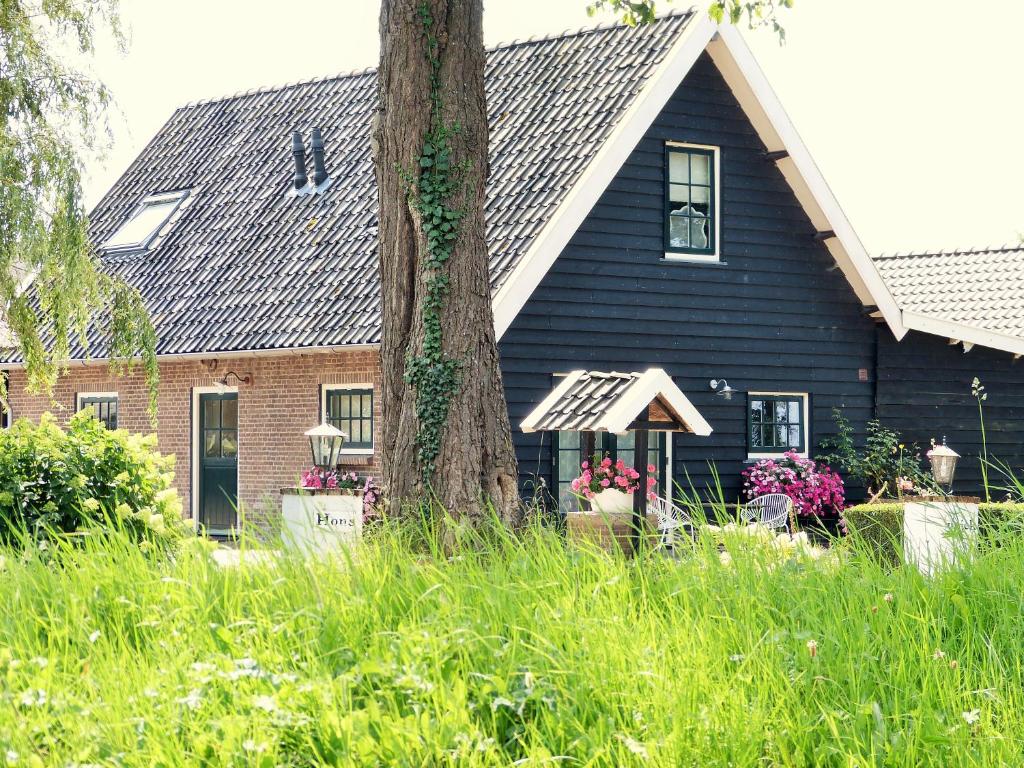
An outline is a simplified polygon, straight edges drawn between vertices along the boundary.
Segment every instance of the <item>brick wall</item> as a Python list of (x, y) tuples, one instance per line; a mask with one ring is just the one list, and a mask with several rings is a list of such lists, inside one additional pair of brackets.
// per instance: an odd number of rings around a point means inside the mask
[[(192, 517), (192, 395), (194, 388), (215, 387), (228, 371), (253, 378), (249, 385), (230, 378), (229, 387), (237, 388), (239, 405), (239, 499), (249, 518), (261, 518), (269, 511), (279, 509), (279, 488), (296, 484), (299, 473), (310, 465), (310, 449), (304, 431), (320, 422), (320, 385), (373, 383), (375, 434), (380, 425), (379, 354), (375, 348), (339, 352), (161, 362), (157, 432), (160, 451), (176, 456), (176, 482), (187, 517)], [(9, 372), (9, 398), (13, 419), (26, 418), (37, 421), (42, 413), (50, 410), (64, 425), (73, 413), (78, 393), (118, 392), (118, 425), (134, 432), (153, 432), (147, 411), (147, 392), (141, 371), (114, 378), (104, 364), (76, 365), (58, 383), (50, 397), (26, 393), (24, 372), (15, 369)], [(378, 471), (374, 457), (345, 456), (343, 465), (371, 475)]]

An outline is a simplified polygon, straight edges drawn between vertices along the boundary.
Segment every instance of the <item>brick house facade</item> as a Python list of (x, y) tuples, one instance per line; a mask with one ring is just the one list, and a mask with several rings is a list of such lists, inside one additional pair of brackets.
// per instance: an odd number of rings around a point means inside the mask
[[(296, 485), (299, 473), (310, 465), (310, 446), (303, 433), (323, 420), (321, 390), (332, 385), (371, 385), (375, 392), (379, 391), (380, 374), (379, 353), (373, 346), (341, 351), (205, 358), (161, 362), (156, 433), (161, 453), (176, 455), (175, 484), (180, 493), (186, 517), (192, 517), (194, 494), (194, 392), (216, 389), (229, 371), (251, 379), (249, 385), (230, 376), (228, 390), (238, 391), (238, 494), (240, 506), (251, 519), (262, 519), (279, 506), (280, 488)], [(80, 395), (92, 393), (118, 393), (118, 426), (144, 434), (154, 431), (147, 410), (148, 394), (141, 369), (116, 378), (104, 363), (76, 365), (61, 378), (50, 397), (26, 392), (24, 372), (16, 368), (8, 371), (11, 416), (36, 421), (49, 410), (65, 425), (73, 414)], [(373, 452), (363, 455), (345, 455), (343, 466), (373, 476), (378, 470)], [(374, 446), (379, 445), (376, 433), (380, 423), (380, 399), (374, 396)]]

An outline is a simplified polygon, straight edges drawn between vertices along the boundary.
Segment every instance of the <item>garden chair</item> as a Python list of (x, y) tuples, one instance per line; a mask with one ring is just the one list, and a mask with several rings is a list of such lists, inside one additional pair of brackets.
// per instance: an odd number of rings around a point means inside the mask
[(792, 499), (787, 494), (775, 493), (756, 497), (743, 506), (741, 513), (741, 520), (745, 523), (755, 522), (772, 529), (784, 529), (792, 534), (791, 523), (795, 509)]
[(654, 513), (658, 518), (659, 545), (666, 550), (673, 551), (675, 546), (680, 542), (682, 537), (686, 532), (686, 527), (691, 525), (691, 519), (688, 513), (662, 497), (658, 496), (648, 501), (648, 511)]

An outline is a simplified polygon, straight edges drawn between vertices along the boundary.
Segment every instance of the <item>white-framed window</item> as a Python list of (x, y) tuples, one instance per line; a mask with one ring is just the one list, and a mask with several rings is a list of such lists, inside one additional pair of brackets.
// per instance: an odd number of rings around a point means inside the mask
[(76, 394), (76, 412), (87, 409), (91, 409), (96, 418), (100, 420), (107, 428), (112, 430), (118, 428), (119, 397), (117, 392), (81, 392)]
[(142, 200), (129, 217), (101, 247), (108, 250), (141, 250), (148, 247), (171, 217), (176, 212), (188, 195), (188, 191), (175, 191), (151, 195)]
[(322, 420), (346, 433), (347, 437), (341, 454), (354, 455), (372, 455), (374, 450), (374, 390), (372, 384), (328, 384), (321, 387), (321, 410)]
[(750, 392), (747, 396), (747, 433), (748, 457), (757, 459), (777, 457), (789, 451), (793, 451), (802, 456), (807, 456), (810, 433), (809, 397), (807, 393), (779, 392)]
[(720, 148), (716, 146), (671, 142), (665, 142), (665, 158), (664, 162), (665, 190), (664, 224), (665, 228), (665, 258), (672, 260), (706, 262), (718, 262), (720, 258), (721, 209), (720, 204)]

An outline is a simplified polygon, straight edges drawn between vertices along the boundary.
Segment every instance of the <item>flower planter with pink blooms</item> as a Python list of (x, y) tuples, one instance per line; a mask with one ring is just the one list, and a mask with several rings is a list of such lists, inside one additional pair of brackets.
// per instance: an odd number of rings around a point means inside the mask
[(781, 493), (792, 499), (797, 517), (817, 521), (827, 517), (835, 518), (841, 514), (845, 504), (845, 490), (842, 478), (827, 465), (819, 464), (790, 450), (778, 458), (762, 459), (743, 471), (743, 496), (748, 500), (769, 494)]
[[(640, 490), (640, 472), (621, 461), (614, 462), (608, 457), (601, 459), (595, 458), (581, 463), (581, 475), (571, 481), (571, 488), (582, 502), (589, 504), (590, 508), (567, 513), (567, 531), (570, 538), (595, 543), (607, 550), (620, 549), (627, 555), (632, 554), (634, 494)], [(649, 498), (655, 497), (656, 469), (655, 465), (648, 465), (647, 493)], [(652, 536), (656, 535), (657, 521), (652, 514), (646, 518)]]

